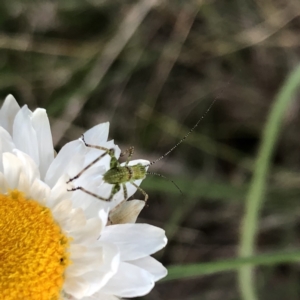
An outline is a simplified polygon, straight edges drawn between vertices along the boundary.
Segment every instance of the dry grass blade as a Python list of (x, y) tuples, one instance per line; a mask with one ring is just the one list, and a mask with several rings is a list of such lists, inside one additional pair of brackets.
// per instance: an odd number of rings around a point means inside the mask
[(145, 17), (153, 7), (157, 4), (158, 0), (143, 0), (134, 5), (120, 24), (118, 31), (106, 45), (96, 62), (94, 66), (87, 75), (82, 85), (78, 90), (74, 91), (74, 96), (69, 101), (64, 111), (61, 116), (62, 122), (53, 123), (53, 131), (59, 133), (55, 135), (54, 145), (56, 145), (71, 125), (72, 122), (81, 111), (89, 96), (100, 83), (108, 70), (139, 26)]

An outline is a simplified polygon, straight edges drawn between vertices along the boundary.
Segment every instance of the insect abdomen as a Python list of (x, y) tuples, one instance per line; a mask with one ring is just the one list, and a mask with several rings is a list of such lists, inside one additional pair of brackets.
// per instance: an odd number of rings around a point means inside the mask
[(104, 181), (110, 184), (119, 184), (137, 180), (142, 179), (145, 177), (146, 173), (145, 167), (139, 164), (138, 165), (130, 166), (121, 166), (112, 168), (107, 171), (103, 176)]

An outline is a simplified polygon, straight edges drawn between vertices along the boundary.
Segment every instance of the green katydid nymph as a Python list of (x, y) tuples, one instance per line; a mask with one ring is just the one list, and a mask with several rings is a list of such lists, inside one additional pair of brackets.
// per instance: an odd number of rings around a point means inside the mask
[[(192, 133), (212, 107), (216, 99), (211, 104), (204, 114), (182, 139), (168, 151), (160, 157), (147, 165), (143, 165), (139, 163), (135, 165), (129, 165), (130, 161), (134, 151), (134, 147), (131, 147), (124, 152), (121, 153), (120, 157), (128, 155), (126, 162), (122, 166), (116, 157), (114, 149), (105, 148), (101, 146), (88, 144), (85, 140), (84, 135), (82, 135), (82, 140), (87, 148), (88, 147), (105, 151), (85, 167), (75, 176), (69, 179), (68, 183), (69, 183), (77, 179), (86, 171), (107, 155), (111, 157), (110, 163), (110, 167), (103, 175), (103, 181), (108, 184), (113, 185), (110, 194), (107, 198), (92, 192), (80, 186), (69, 189), (68, 191), (73, 191), (80, 190), (100, 200), (107, 201), (111, 201), (116, 193), (120, 192), (121, 186), (123, 189), (123, 202), (128, 198), (128, 194), (126, 184), (129, 183), (132, 185), (144, 195), (144, 201), (146, 202), (148, 198), (147, 193), (135, 183), (135, 181), (144, 179), (148, 174), (159, 176), (165, 178), (163, 175), (146, 171), (150, 166), (161, 160), (175, 149)], [(181, 192), (178, 186), (171, 180), (171, 181), (178, 189)]]

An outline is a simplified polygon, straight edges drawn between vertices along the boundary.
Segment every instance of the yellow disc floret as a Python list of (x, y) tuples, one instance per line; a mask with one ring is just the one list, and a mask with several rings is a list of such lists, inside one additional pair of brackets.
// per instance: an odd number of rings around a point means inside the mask
[(21, 192), (16, 191), (12, 191), (6, 195), (0, 194), (0, 300), (53, 300), (60, 299), (60, 295), (64, 279), (64, 272), (67, 266), (70, 262), (68, 252), (69, 244), (69, 240), (62, 232), (60, 227), (55, 221), (49, 208), (43, 206), (35, 200), (25, 198)]

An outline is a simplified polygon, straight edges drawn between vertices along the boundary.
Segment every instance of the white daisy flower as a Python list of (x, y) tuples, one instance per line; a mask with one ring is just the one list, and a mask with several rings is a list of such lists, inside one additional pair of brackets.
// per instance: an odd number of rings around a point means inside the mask
[[(121, 189), (110, 202), (101, 201), (82, 191), (68, 192), (69, 185), (65, 184), (68, 180), (99, 155), (99, 150), (86, 147), (81, 139), (71, 142), (64, 146), (55, 158), (48, 118), (45, 109), (36, 109), (33, 113), (25, 106), (21, 108), (10, 94), (6, 99), (0, 111), (0, 274), (0, 299), (11, 300), (28, 299), (32, 300), (91, 299), (112, 300), (124, 297), (135, 297), (147, 294), (153, 287), (155, 282), (166, 275), (166, 269), (150, 255), (163, 248), (166, 244), (165, 232), (161, 229), (147, 224), (134, 224), (136, 217), (145, 204), (138, 200), (123, 202)], [(110, 157), (106, 155), (71, 184), (82, 186), (96, 194), (106, 197), (110, 192), (112, 186), (103, 182), (102, 175), (109, 169)], [(85, 139), (93, 144), (115, 149), (117, 159), (121, 151), (112, 141), (107, 141), (109, 125), (105, 123), (96, 126), (84, 134)], [(129, 197), (135, 192), (136, 188), (127, 183)], [(148, 161), (138, 160), (131, 163), (147, 165)]]

